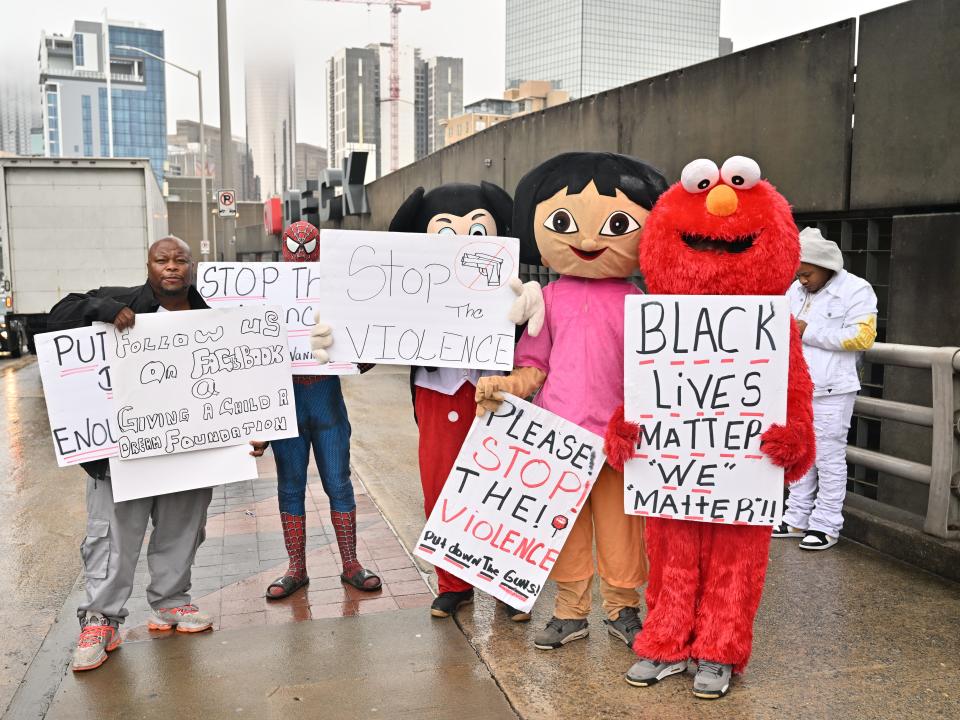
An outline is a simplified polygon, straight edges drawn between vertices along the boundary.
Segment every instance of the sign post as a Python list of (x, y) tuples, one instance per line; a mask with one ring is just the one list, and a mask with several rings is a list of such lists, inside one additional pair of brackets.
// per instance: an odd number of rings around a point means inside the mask
[(759, 446), (766, 428), (786, 421), (790, 316), (784, 296), (643, 296), (627, 297), (625, 320), (625, 418), (642, 426), (635, 455), (625, 466), (625, 513), (702, 522), (772, 526), (781, 522), (784, 471), (771, 463)]

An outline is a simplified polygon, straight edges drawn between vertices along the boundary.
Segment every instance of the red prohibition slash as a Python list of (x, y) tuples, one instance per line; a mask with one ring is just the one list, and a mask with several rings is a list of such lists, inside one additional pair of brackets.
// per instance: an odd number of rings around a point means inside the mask
[(641, 366), (649, 365), (655, 363), (655, 360), (651, 359), (646, 359), (648, 360), (642, 360), (637, 363)]
[(763, 358), (765, 359), (755, 359), (750, 361), (751, 366), (752, 365), (759, 364), (766, 364), (770, 362), (771, 361), (767, 358)]

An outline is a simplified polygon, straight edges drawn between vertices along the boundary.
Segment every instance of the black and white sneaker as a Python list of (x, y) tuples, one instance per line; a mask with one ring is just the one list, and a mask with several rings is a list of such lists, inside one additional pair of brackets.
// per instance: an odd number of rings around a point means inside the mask
[(789, 525), (789, 524), (784, 521), (772, 531), (772, 538), (802, 538), (806, 533), (806, 531)]
[(821, 531), (811, 530), (807, 530), (805, 535), (799, 545), (800, 549), (815, 551), (829, 549), (838, 543), (838, 537), (831, 536)]

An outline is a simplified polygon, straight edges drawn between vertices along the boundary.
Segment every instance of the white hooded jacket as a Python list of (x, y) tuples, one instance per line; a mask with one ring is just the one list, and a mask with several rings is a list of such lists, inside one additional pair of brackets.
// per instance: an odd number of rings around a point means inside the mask
[(864, 280), (841, 269), (816, 293), (811, 294), (796, 280), (786, 292), (794, 318), (808, 323), (802, 337), (803, 351), (814, 386), (814, 397), (858, 391), (861, 387), (857, 370), (857, 361), (859, 353), (872, 347), (876, 335), (877, 299), (872, 287)]

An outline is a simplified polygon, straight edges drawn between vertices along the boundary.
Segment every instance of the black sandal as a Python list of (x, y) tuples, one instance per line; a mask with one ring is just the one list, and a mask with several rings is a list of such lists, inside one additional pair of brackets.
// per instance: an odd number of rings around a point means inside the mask
[[(269, 585), (265, 594), (266, 599), (271, 600), (277, 600), (287, 598), (301, 588), (309, 584), (309, 577), (305, 575), (303, 578), (299, 579), (290, 575), (283, 575)], [(283, 592), (280, 594), (271, 594), (270, 590), (275, 587), (280, 588)]]
[[(367, 592), (373, 592), (381, 589), (382, 583), (378, 575), (367, 569), (362, 568), (351, 576), (347, 576), (344, 572), (340, 574), (341, 581), (354, 587), (359, 590)], [(364, 583), (371, 578), (377, 579), (376, 585), (367, 587)]]

